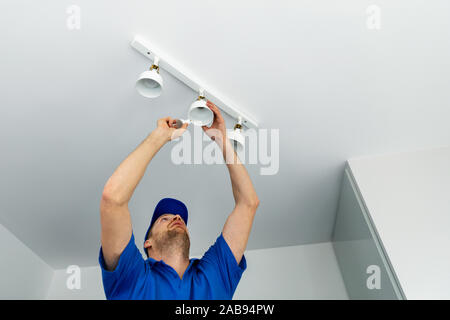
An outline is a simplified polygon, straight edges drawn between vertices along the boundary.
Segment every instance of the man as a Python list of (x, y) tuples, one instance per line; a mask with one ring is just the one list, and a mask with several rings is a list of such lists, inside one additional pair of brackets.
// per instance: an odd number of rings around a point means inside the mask
[(158, 120), (157, 127), (120, 165), (105, 185), (100, 206), (101, 220), (101, 244), (99, 260), (102, 271), (104, 289), (107, 299), (231, 299), (244, 270), (246, 269), (245, 250), (259, 201), (247, 171), (239, 159), (226, 135), (225, 122), (218, 108), (208, 100), (206, 105), (214, 112), (214, 120), (210, 129), (204, 125), (203, 129), (210, 138), (216, 142), (222, 153), (230, 175), (235, 203), (234, 209), (228, 217), (221, 233), (214, 244), (210, 247), (201, 259), (189, 259), (190, 238), (187, 227), (188, 217), (188, 210), (181, 201), (170, 198), (164, 198), (157, 204), (143, 246), (148, 258), (144, 260), (135, 244), (128, 204), (137, 185), (144, 174), (147, 166), (153, 157), (165, 143), (181, 135), (188, 128), (186, 123), (179, 129), (174, 128), (175, 120), (169, 117)]

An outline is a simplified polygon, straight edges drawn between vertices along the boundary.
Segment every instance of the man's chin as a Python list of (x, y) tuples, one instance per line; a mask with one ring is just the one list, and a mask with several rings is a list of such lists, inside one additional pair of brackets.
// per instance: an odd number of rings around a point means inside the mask
[(170, 229), (169, 232), (170, 233), (173, 235), (182, 235), (187, 234), (186, 230), (183, 230), (185, 229), (175, 227), (175, 228)]
[(177, 226), (173, 228), (170, 230), (179, 231), (183, 233), (184, 233), (187, 231), (180, 226)]

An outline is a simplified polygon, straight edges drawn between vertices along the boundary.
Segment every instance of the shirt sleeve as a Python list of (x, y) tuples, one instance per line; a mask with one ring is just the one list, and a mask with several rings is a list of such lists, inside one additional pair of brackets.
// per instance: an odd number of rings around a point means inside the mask
[(141, 254), (135, 244), (134, 234), (132, 234), (129, 242), (121, 254), (119, 258), (118, 264), (112, 272), (107, 270), (103, 255), (102, 249), (100, 246), (99, 258), (99, 262), (101, 269), (104, 289), (107, 299), (127, 299), (136, 288), (137, 280), (141, 274), (145, 272), (145, 262)]
[(218, 274), (231, 300), (243, 273), (246, 270), (247, 266), (245, 255), (243, 255), (239, 264), (237, 262), (229, 246), (225, 240), (222, 233), (221, 233), (214, 244), (210, 247), (201, 259), (204, 265), (208, 266), (212, 272)]

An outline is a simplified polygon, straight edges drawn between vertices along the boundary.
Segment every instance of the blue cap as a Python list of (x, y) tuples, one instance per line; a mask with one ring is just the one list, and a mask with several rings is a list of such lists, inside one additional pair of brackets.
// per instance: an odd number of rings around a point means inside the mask
[[(176, 199), (170, 198), (162, 198), (158, 203), (155, 208), (151, 222), (149, 227), (146, 232), (144, 240), (144, 244), (147, 239), (149, 231), (156, 220), (162, 215), (167, 213), (174, 214), (179, 214), (184, 221), (187, 226), (188, 218), (188, 212), (187, 208), (184, 203)], [(148, 258), (147, 250), (144, 248), (146, 254)]]

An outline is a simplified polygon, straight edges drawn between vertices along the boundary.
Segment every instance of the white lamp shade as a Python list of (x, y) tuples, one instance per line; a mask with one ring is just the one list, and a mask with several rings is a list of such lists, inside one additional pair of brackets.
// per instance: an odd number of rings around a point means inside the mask
[(240, 129), (238, 128), (233, 131), (227, 134), (228, 138), (232, 144), (235, 150), (235, 151), (239, 153), (243, 151), (245, 144), (245, 138), (242, 134)]
[(214, 120), (214, 114), (210, 108), (206, 105), (206, 101), (203, 99), (199, 99), (201, 100), (196, 100), (190, 107), (188, 113), (188, 117), (194, 125), (201, 126), (211, 126)]
[(136, 83), (136, 89), (142, 96), (150, 98), (154, 98), (159, 96), (162, 92), (163, 84), (163, 80), (159, 73), (154, 69), (152, 70), (148, 70), (142, 73), (139, 77)]

